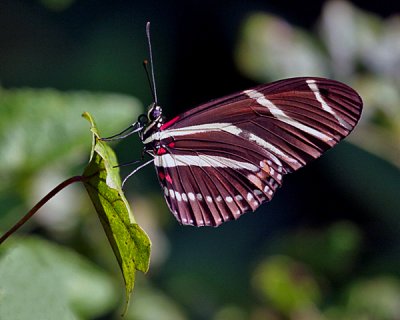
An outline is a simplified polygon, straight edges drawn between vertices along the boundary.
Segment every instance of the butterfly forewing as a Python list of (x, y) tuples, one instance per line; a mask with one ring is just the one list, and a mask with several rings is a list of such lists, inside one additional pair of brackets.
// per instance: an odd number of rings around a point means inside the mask
[(362, 108), (361, 98), (353, 89), (336, 81), (320, 78), (294, 78), (263, 85), (212, 101), (192, 109), (174, 118), (143, 141), (147, 145), (152, 145), (156, 142), (161, 148), (154, 150), (155, 156), (154, 161), (165, 196), (170, 209), (181, 223), (199, 226), (208, 225), (217, 226), (223, 222), (236, 219), (245, 212), (253, 211), (262, 203), (271, 199), (275, 191), (281, 184), (283, 175), (298, 169), (319, 156), (350, 133), (359, 119)]

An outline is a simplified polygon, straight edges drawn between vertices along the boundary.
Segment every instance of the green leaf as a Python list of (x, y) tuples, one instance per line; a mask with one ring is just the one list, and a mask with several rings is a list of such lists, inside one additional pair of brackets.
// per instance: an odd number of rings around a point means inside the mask
[(139, 226), (136, 222), (132, 214), (128, 203), (122, 191), (117, 160), (115, 154), (107, 144), (99, 139), (99, 134), (95, 124), (90, 114), (84, 112), (83, 116), (92, 124), (93, 142), (91, 156), (89, 164), (84, 172), (84, 176), (89, 178), (84, 184), (94, 205), (112, 248), (122, 271), (126, 287), (126, 308), (128, 305), (130, 295), (134, 288), (135, 274), (136, 270), (147, 272), (149, 265), (151, 243), (147, 235)]

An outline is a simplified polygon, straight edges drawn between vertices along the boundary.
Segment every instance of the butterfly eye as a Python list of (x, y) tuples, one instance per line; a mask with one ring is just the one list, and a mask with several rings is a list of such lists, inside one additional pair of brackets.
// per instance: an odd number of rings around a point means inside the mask
[(146, 125), (148, 122), (148, 118), (145, 114), (141, 114), (138, 118), (138, 122), (140, 123), (142, 127)]

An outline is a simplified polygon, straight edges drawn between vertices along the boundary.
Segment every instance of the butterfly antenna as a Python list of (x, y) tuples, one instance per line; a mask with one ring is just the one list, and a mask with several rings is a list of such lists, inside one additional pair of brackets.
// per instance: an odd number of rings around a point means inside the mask
[(156, 101), (156, 97), (155, 95), (153, 86), (152, 81), (150, 77), (150, 73), (148, 67), (149, 62), (148, 60), (144, 60), (143, 62), (143, 66), (145, 70), (146, 76), (151, 90), (152, 98), (153, 96), (153, 101)]
[(147, 60), (144, 61), (144, 65), (149, 83), (152, 90), (153, 98), (156, 105), (158, 104), (157, 94), (155, 82), (155, 78), (154, 67), (152, 50), (150, 32), (150, 22), (147, 22), (146, 27), (146, 34), (148, 42), (149, 55), (150, 61), (150, 67), (151, 79), (150, 77), (147, 66), (148, 62)]

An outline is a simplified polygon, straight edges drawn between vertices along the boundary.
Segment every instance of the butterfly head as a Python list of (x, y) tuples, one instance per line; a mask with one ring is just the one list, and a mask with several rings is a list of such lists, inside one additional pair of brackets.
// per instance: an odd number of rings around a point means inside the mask
[(161, 126), (162, 126), (164, 122), (164, 118), (162, 115), (162, 107), (157, 104), (158, 103), (153, 102), (149, 107), (147, 114), (147, 118), (146, 115), (141, 115), (138, 120), (141, 124), (143, 128), (143, 132), (142, 130), (141, 135), (142, 140), (149, 136), (156, 131), (158, 131)]

